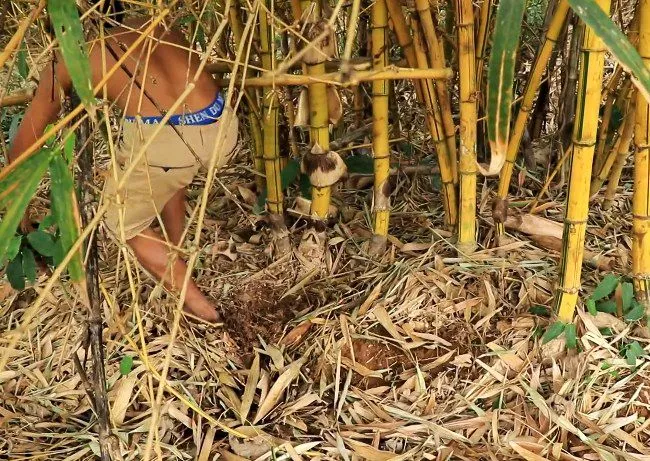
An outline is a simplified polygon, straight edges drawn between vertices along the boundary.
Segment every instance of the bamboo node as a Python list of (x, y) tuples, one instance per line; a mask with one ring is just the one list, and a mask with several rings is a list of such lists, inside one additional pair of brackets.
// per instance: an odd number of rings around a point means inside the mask
[(507, 198), (495, 197), (492, 202), (492, 218), (496, 224), (501, 224), (505, 222), (508, 216), (508, 202)]

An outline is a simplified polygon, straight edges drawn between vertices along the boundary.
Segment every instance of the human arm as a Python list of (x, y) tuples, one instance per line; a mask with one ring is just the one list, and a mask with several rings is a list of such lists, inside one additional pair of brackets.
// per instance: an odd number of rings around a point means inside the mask
[(61, 107), (60, 92), (67, 94), (72, 87), (70, 78), (61, 59), (57, 59), (52, 63), (47, 64), (41, 73), (39, 83), (32, 100), (29, 105), (19, 126), (8, 152), (8, 163), (13, 163), (42, 136), (47, 125), (55, 121)]

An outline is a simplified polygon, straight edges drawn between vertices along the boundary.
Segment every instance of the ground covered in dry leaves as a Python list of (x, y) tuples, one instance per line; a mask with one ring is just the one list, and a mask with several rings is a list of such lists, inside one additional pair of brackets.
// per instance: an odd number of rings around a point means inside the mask
[[(578, 351), (551, 351), (557, 344), (541, 345), (541, 335), (551, 321), (538, 306), (550, 307), (559, 254), (537, 246), (524, 234), (513, 233), (513, 241), (498, 249), (486, 247), (491, 238), (490, 202), (492, 182), (480, 193), (481, 242), (487, 244), (470, 258), (459, 258), (442, 225), (442, 210), (435, 182), (428, 176), (395, 178), (396, 196), (389, 249), (381, 262), (366, 257), (371, 190), (338, 190), (339, 221), (327, 231), (327, 251), (316, 271), (293, 254), (274, 261), (270, 254), (270, 234), (263, 217), (255, 216), (243, 190), (251, 176), (243, 166), (235, 166), (220, 176), (228, 191), (217, 184), (211, 198), (196, 272), (201, 288), (216, 300), (224, 317), (223, 327), (210, 327), (182, 318), (178, 338), (170, 344), (175, 300), (132, 264), (129, 275), (115, 243), (106, 239), (101, 242), (107, 382), (117, 460), (142, 460), (165, 356), (171, 353), (154, 455), (163, 460), (319, 459), (324, 460), (498, 460), (502, 459), (553, 460), (650, 460), (650, 375), (647, 358), (630, 367), (619, 349), (633, 339), (648, 350), (648, 331), (605, 314), (594, 317), (580, 307), (577, 321)], [(0, 372), (0, 451), (12, 459), (85, 460), (98, 453), (96, 419), (71, 356), (76, 353), (84, 364), (83, 338), (85, 315), (65, 285), (58, 285), (14, 350), (1, 349), (12, 357), (8, 368)], [(610, 259), (615, 273), (627, 272), (630, 243), (629, 185), (623, 185), (616, 209), (603, 214), (597, 199), (592, 206), (588, 244), (590, 251)], [(0, 327), (3, 335), (20, 326), (23, 313), (49, 276), (43, 273), (37, 285), (18, 294), (1, 285)], [(542, 215), (561, 223), (564, 195), (552, 190)], [(586, 266), (583, 275), (586, 295), (602, 277), (603, 271)], [(292, 219), (292, 244), (297, 249), (305, 224)], [(519, 197), (529, 198), (540, 180), (524, 180)], [(227, 433), (217, 422), (250, 437), (242, 439)]]

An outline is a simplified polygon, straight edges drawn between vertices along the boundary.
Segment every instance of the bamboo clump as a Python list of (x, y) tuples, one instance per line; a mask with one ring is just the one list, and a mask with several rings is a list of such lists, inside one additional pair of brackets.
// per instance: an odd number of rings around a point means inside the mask
[(500, 174), (497, 196), (493, 205), (497, 237), (504, 236), (505, 230), (503, 223), (507, 215), (507, 196), (514, 166), (529, 116), (533, 108), (533, 103), (554, 48), (564, 25), (569, 8), (568, 0), (561, 0), (558, 4), (554, 13), (541, 48), (537, 54), (526, 85), (507, 150), (506, 159)]
[[(598, 110), (600, 102), (605, 50), (602, 41), (591, 28), (585, 27), (581, 50), (580, 69), (589, 69), (588, 73), (580, 72), (578, 87), (578, 100), (573, 134), (571, 164), (563, 238), (563, 252), (560, 267), (560, 282), (557, 289), (556, 306), (559, 321), (568, 323), (572, 321), (579, 294), (589, 200), (589, 187), (598, 127)], [(610, 0), (598, 0), (598, 5), (609, 14)]]

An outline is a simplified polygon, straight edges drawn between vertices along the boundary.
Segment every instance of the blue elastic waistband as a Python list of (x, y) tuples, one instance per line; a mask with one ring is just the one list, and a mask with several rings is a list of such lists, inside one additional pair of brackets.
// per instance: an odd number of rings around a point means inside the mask
[[(214, 123), (222, 114), (224, 106), (224, 98), (220, 91), (213, 102), (208, 106), (202, 110), (187, 114), (172, 115), (167, 122), (168, 125), (208, 125)], [(139, 118), (140, 118), (143, 124), (159, 124), (162, 120), (164, 116), (155, 116), (139, 117), (127, 116), (123, 118), (127, 121), (134, 122)]]

